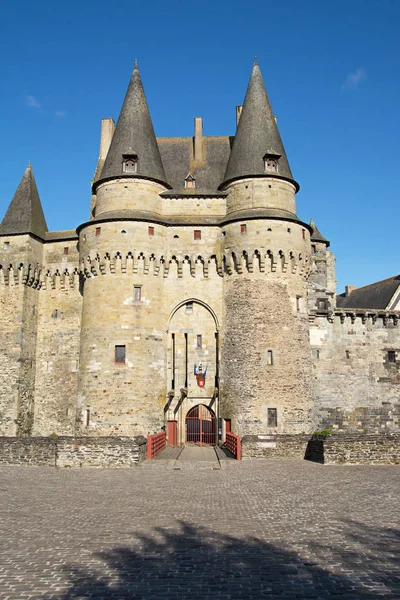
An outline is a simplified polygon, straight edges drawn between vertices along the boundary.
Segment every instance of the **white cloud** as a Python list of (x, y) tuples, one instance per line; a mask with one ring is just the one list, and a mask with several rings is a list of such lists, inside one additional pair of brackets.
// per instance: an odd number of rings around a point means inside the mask
[(42, 110), (42, 108), (38, 101), (36, 100), (34, 96), (30, 95), (29, 95), (25, 97), (25, 104), (26, 106), (40, 110)]
[(347, 74), (345, 82), (341, 87), (341, 91), (343, 92), (348, 89), (353, 89), (357, 87), (360, 83), (366, 79), (366, 72), (364, 68), (358, 67), (354, 72)]
[(60, 118), (62, 118), (66, 117), (66, 112), (63, 110), (56, 110), (55, 113), (56, 116)]

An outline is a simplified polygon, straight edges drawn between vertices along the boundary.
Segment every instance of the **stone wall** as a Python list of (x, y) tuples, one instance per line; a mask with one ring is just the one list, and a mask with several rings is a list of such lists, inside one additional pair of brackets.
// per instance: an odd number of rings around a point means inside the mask
[(242, 459), (259, 458), (293, 458), (304, 459), (308, 443), (310, 439), (310, 435), (272, 435), (266, 434), (264, 435), (245, 435), (242, 439)]
[(57, 467), (131, 467), (146, 459), (146, 438), (139, 436), (132, 438), (97, 438), (55, 437), (34, 437), (28, 438), (0, 437), (0, 464), (7, 465), (45, 466)]
[(400, 464), (400, 434), (365, 435), (367, 434), (340, 434), (342, 435), (315, 436), (311, 439), (308, 445), (305, 459), (326, 464)]
[[(398, 323), (398, 316), (387, 315), (384, 311), (357, 311), (357, 314), (336, 311), (334, 316), (317, 316), (310, 327), (310, 338), (313, 361), (313, 393), (316, 410), (315, 421), (317, 429), (329, 429), (342, 433), (350, 432), (375, 434), (400, 431), (400, 327)], [(389, 362), (388, 351), (395, 351), (396, 362)]]

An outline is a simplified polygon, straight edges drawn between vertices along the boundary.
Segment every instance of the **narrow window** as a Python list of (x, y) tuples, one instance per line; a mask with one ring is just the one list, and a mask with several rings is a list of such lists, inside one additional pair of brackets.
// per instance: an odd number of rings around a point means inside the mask
[(194, 230), (194, 240), (201, 240), (201, 230)]
[(86, 427), (89, 427), (90, 423), (90, 409), (86, 409), (85, 412), (85, 418), (84, 422)]
[(172, 379), (171, 386), (172, 390), (175, 390), (175, 333), (172, 333)]
[(273, 366), (273, 352), (272, 350), (268, 350), (267, 353), (267, 366)]
[(394, 351), (388, 351), (387, 354), (387, 361), (390, 363), (396, 363), (396, 352)]
[(64, 255), (68, 255), (69, 253), (69, 249), (68, 247), (64, 247), (64, 250), (63, 251)]
[(95, 236), (100, 236), (101, 232), (101, 227), (96, 227), (95, 234)]
[(317, 245), (313, 244), (311, 246), (311, 253), (315, 253), (316, 251), (316, 246)]
[(268, 408), (268, 426), (272, 427), (276, 427), (277, 425), (277, 409), (275, 408)]
[(140, 286), (134, 286), (134, 301), (141, 301), (142, 297), (142, 287)]
[(291, 228), (288, 228), (287, 231), (290, 235), (291, 233)]
[(199, 350), (200, 349), (202, 348), (202, 335), (198, 334), (200, 335), (197, 335), (197, 339), (196, 346)]
[(296, 311), (299, 312), (301, 311), (301, 298), (300, 296), (296, 296)]
[(305, 239), (306, 237), (305, 233), (305, 229), (302, 229), (302, 238)]
[(55, 309), (52, 314), (51, 316), (56, 319), (57, 318), (60, 316), (60, 312), (59, 309)]
[(126, 346), (124, 345), (116, 345), (115, 348), (115, 363), (118, 364), (125, 364), (126, 360)]
[(186, 314), (192, 314), (193, 312), (193, 302), (187, 302), (185, 306), (185, 310)]
[(10, 245), (10, 242), (9, 241), (5, 241), (3, 245), (4, 250), (5, 249), (9, 249)]
[(350, 359), (350, 353), (347, 349), (345, 352), (346, 359)]
[(317, 349), (313, 351), (315, 358), (319, 360), (320, 356), (320, 350)]
[(245, 224), (241, 224), (240, 226), (240, 230), (241, 234), (246, 234), (247, 232), (247, 225)]
[(148, 235), (150, 236), (154, 236), (154, 228), (153, 226), (149, 226), (148, 229)]

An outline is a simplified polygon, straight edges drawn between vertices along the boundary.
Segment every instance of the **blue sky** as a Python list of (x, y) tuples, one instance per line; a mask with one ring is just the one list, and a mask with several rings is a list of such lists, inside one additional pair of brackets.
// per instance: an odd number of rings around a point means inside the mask
[(27, 164), (31, 160), (49, 229), (72, 229), (89, 218), (90, 184), (98, 154), (101, 117), (118, 117), (135, 58), (138, 62), (157, 136), (193, 135), (193, 116), (203, 116), (205, 135), (234, 135), (235, 126), (235, 106), (243, 101), (254, 56), (258, 59), (294, 175), (302, 187), (297, 196), (298, 215), (307, 222), (312, 216), (337, 257), (338, 292), (348, 283), (361, 286), (399, 273), (398, 230), (398, 189), (400, 121), (400, 2), (396, 0), (280, 0), (276, 2), (223, 0), (144, 2), (91, 0), (56, 3), (6, 0), (2, 7), (2, 29), (0, 40), (2, 91), (0, 98), (1, 123), (0, 166), (0, 219), (4, 214)]

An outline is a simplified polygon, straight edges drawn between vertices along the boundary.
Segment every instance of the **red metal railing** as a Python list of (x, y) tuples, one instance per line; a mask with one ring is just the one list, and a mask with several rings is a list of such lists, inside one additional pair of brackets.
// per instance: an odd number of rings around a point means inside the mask
[(226, 438), (225, 445), (228, 450), (232, 453), (237, 460), (241, 460), (241, 441), (239, 436), (231, 432), (226, 432)]
[(147, 449), (146, 458), (151, 459), (153, 458), (166, 447), (166, 431), (161, 432), (153, 435), (148, 436), (147, 441)]

